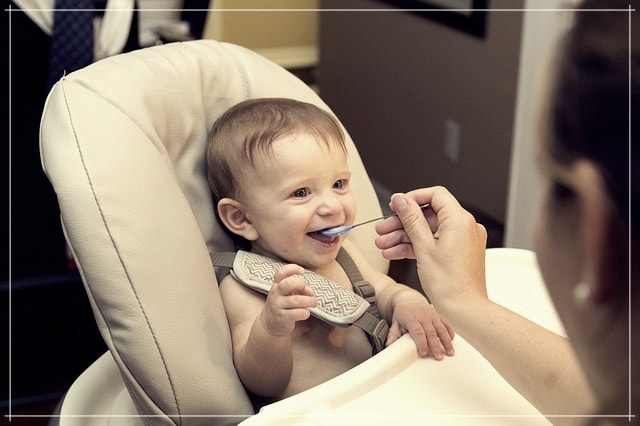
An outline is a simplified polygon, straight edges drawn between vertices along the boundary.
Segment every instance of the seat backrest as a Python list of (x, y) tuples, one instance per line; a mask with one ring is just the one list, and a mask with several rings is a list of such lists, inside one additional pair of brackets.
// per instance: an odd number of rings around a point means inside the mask
[[(201, 40), (153, 47), (107, 58), (62, 78), (50, 92), (42, 116), (40, 137), (42, 165), (58, 196), (63, 228), (70, 248), (76, 259), (99, 329), (120, 370), (138, 412), (147, 415), (150, 423), (211, 423), (212, 419), (200, 416), (213, 414), (220, 423), (233, 423), (254, 411), (233, 367), (230, 334), (208, 252), (234, 249), (231, 242), (215, 220), (211, 196), (206, 179), (204, 154), (207, 132), (217, 117), (229, 107), (250, 97), (288, 97), (310, 102), (329, 110), (314, 91), (281, 67), (240, 46), (209, 40)], [(359, 156), (347, 132), (347, 145), (359, 220), (380, 215), (380, 206)], [(374, 231), (367, 226), (349, 235), (381, 271), (388, 266), (373, 245)]]

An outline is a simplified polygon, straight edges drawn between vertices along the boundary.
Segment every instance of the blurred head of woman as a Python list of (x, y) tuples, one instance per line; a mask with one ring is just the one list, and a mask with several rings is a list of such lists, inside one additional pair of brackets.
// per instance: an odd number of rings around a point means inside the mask
[[(628, 12), (630, 2), (611, 0), (586, 0), (582, 6), (585, 10), (576, 12), (573, 25), (560, 46), (557, 62), (558, 68), (547, 104), (545, 133), (541, 147), (541, 165), (547, 180), (547, 190), (534, 231), (536, 248), (543, 277), (601, 406), (602, 414), (624, 414), (629, 412), (629, 402), (638, 414), (638, 385), (630, 392), (629, 381), (638, 384), (637, 368), (630, 368), (629, 359), (640, 359), (638, 348), (640, 342), (638, 308), (638, 193), (640, 172), (638, 168), (638, 140), (640, 120), (637, 113), (640, 89), (640, 40), (638, 36), (640, 12)], [(622, 11), (593, 11), (613, 8), (626, 9)]]

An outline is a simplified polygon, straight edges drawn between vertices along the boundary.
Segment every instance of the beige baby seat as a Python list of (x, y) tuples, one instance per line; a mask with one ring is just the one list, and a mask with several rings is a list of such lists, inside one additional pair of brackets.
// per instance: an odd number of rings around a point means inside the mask
[[(234, 424), (253, 414), (251, 405), (232, 365), (230, 334), (208, 252), (233, 250), (232, 244), (216, 222), (205, 173), (204, 150), (208, 129), (222, 112), (244, 99), (259, 97), (290, 97), (328, 108), (315, 92), (283, 68), (240, 46), (208, 40), (202, 40), (154, 47), (107, 58), (63, 78), (52, 88), (43, 113), (40, 134), (42, 165), (58, 196), (63, 229), (80, 271), (97, 323), (109, 350), (81, 376), (68, 393), (61, 407), (61, 424), (121, 424), (125, 421), (152, 424)], [(347, 137), (350, 164), (360, 220), (381, 214), (376, 195), (352, 141)], [(374, 230), (365, 226), (349, 235), (381, 271), (388, 266), (373, 245)]]

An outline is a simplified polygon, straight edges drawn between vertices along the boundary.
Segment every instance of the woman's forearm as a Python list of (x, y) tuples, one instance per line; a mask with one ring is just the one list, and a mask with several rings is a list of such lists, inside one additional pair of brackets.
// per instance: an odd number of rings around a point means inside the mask
[[(479, 351), (496, 369), (503, 377), (544, 415), (561, 415), (588, 414), (593, 412), (595, 400), (582, 370), (568, 339), (554, 333), (505, 308), (486, 299), (481, 299), (472, 306), (468, 304), (452, 304), (441, 309), (441, 313), (448, 319), (459, 334)], [(577, 418), (558, 417), (550, 419), (555, 423), (572, 422)]]

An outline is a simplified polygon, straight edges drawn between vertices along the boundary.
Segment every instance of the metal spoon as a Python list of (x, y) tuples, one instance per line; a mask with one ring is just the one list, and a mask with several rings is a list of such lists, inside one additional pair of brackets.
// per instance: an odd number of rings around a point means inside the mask
[[(348, 232), (355, 227), (369, 223), (387, 218), (393, 216), (397, 216), (397, 212), (392, 214), (388, 215), (368, 220), (357, 224), (347, 225), (330, 228), (320, 231), (321, 234), (325, 236), (332, 237), (338, 236)], [(420, 208), (423, 209), (429, 206), (428, 202), (427, 204), (421, 205)]]

